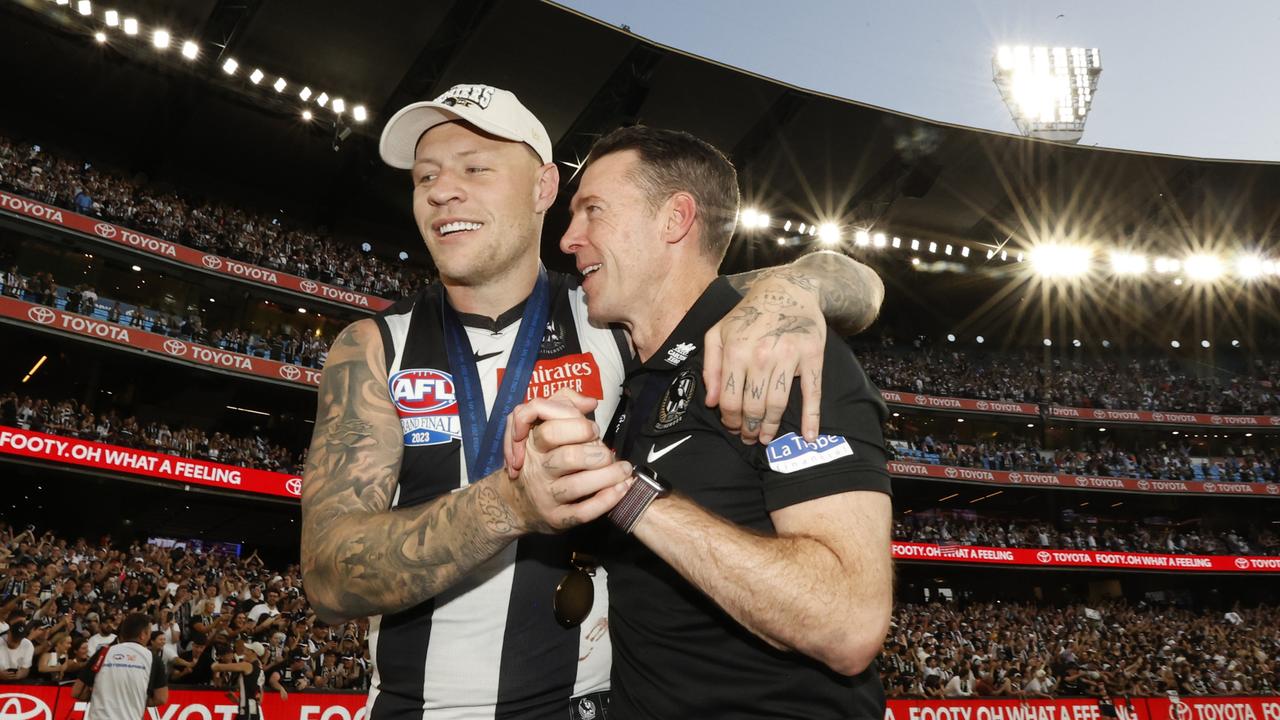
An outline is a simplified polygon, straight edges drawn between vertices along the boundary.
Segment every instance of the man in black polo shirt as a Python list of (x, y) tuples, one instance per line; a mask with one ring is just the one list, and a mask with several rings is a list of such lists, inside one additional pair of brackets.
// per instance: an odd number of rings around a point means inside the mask
[[(711, 146), (685, 133), (634, 127), (614, 131), (593, 148), (571, 207), (574, 216), (560, 247), (577, 258), (592, 322), (618, 322), (629, 330), (638, 356), (626, 376), (624, 401), (606, 433), (618, 456), (641, 468), (626, 497), (609, 516), (622, 529), (604, 561), (609, 572), (610, 630), (614, 644), (612, 715), (623, 718), (883, 718), (885, 697), (873, 662), (887, 631), (892, 602), (890, 486), (882, 433), (883, 401), (848, 348), (837, 338), (828, 338), (821, 377), (821, 433), (814, 443), (801, 438), (801, 394), (792, 392), (775, 438), (766, 445), (744, 444), (706, 405), (702, 345), (705, 331), (727, 314), (741, 332), (762, 319), (776, 321), (775, 335), (816, 332), (797, 311), (817, 301), (816, 289), (802, 280), (763, 299), (760, 305), (734, 308), (741, 298), (717, 272), (732, 233), (738, 202), (736, 174), (726, 158)], [(718, 390), (760, 397), (792, 383), (792, 377), (738, 377), (728, 372)]]

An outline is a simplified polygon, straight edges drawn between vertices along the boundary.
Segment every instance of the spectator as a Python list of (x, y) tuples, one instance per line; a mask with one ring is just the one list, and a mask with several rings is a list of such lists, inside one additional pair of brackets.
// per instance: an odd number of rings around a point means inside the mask
[(4, 642), (0, 644), (0, 680), (16, 681), (26, 679), (31, 671), (35, 650), (33, 643), (27, 637), (28, 630), (25, 623), (16, 622), (7, 627), (4, 637)]

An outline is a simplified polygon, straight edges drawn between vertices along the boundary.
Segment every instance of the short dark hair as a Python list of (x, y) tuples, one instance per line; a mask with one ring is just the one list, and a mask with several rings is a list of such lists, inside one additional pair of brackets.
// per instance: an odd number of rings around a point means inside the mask
[(117, 633), (118, 640), (125, 641), (131, 641), (135, 640), (141, 636), (145, 629), (150, 634), (151, 619), (148, 615), (141, 613), (130, 613), (119, 626)]
[(636, 125), (617, 129), (597, 140), (590, 151), (584, 170), (593, 162), (611, 154), (631, 150), (637, 153), (641, 162), (632, 174), (632, 179), (644, 192), (651, 208), (655, 210), (674, 193), (683, 191), (693, 196), (697, 205), (697, 222), (701, 224), (702, 249), (718, 262), (723, 258), (735, 229), (740, 199), (736, 170), (726, 156), (715, 147), (687, 132)]

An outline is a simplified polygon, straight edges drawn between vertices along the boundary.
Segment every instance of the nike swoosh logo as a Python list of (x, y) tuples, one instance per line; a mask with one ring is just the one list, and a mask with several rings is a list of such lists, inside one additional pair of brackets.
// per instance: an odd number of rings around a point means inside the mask
[(505, 351), (500, 350), (491, 353), (485, 354), (474, 354), (474, 361), (479, 362), (500, 355)]
[(649, 449), (646, 462), (652, 463), (664, 456), (691, 438), (693, 436), (689, 435), (660, 450), (655, 445)]

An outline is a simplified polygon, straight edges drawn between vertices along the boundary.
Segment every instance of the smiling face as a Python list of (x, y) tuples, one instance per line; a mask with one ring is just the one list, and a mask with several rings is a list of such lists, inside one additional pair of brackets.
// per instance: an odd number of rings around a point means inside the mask
[(551, 202), (540, 196), (540, 179), (555, 172), (554, 165), (542, 165), (528, 146), (486, 135), (461, 122), (448, 122), (432, 128), (419, 139), (412, 174), (414, 185), (413, 201), (415, 220), (443, 280), (450, 285), (479, 286), (504, 277), (516, 267), (537, 260), (542, 216)]
[(667, 270), (662, 255), (661, 225), (643, 190), (635, 184), (632, 173), (640, 158), (635, 151), (628, 150), (607, 155), (592, 162), (582, 175), (579, 188), (571, 203), (572, 220), (560, 244), (561, 250), (575, 257), (575, 264), (584, 277), (582, 286), (586, 295), (590, 318), (594, 322), (626, 322), (632, 320), (628, 315), (651, 299), (648, 294), (660, 287)]

